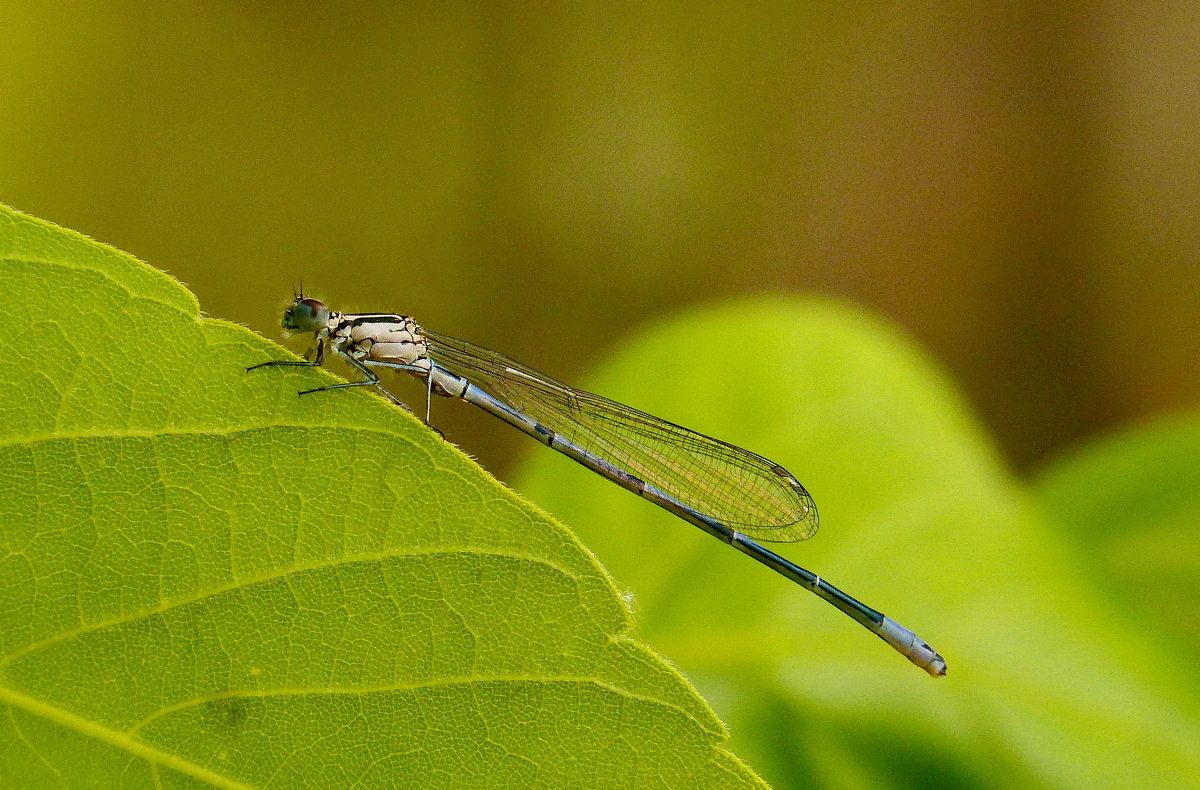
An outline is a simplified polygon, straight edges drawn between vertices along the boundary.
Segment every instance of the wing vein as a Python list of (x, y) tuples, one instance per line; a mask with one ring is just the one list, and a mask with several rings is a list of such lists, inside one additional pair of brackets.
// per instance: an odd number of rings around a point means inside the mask
[(496, 352), (457, 339), (426, 331), (431, 359), (573, 443), (652, 484), (679, 501), (756, 539), (773, 542), (794, 542), (812, 537), (819, 522), (814, 501), (801, 484), (781, 466), (759, 455), (594, 394), (574, 388)]

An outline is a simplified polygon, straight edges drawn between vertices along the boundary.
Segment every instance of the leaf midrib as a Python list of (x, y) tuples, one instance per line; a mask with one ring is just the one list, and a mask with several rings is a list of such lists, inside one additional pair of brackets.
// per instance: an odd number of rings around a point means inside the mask
[(28, 696), (0, 683), (0, 700), (47, 720), (76, 731), (84, 735), (117, 747), (154, 765), (159, 765), (206, 782), (214, 786), (231, 790), (252, 790), (252, 786), (238, 782), (178, 756), (156, 749), (129, 736), (57, 707)]

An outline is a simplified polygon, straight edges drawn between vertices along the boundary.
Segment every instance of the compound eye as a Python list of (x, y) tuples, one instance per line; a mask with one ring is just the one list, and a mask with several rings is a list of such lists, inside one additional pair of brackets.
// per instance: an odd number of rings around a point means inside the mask
[(330, 312), (325, 304), (316, 299), (310, 298), (297, 298), (284, 313), (282, 324), (285, 328), (301, 332), (315, 332), (326, 324), (330, 316)]
[(311, 318), (315, 318), (321, 315), (327, 316), (329, 311), (325, 304), (318, 300), (313, 298), (304, 298), (298, 301), (297, 307), (301, 309), (304, 314)]

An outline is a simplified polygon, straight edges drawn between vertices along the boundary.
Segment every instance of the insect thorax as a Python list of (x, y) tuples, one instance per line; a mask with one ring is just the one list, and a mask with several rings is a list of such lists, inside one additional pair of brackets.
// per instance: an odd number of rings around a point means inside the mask
[(417, 323), (407, 316), (366, 314), (362, 315), (343, 315), (329, 334), (330, 342), (340, 351), (356, 359), (369, 361), (413, 364), (423, 367), (428, 365), (427, 354), (428, 342)]

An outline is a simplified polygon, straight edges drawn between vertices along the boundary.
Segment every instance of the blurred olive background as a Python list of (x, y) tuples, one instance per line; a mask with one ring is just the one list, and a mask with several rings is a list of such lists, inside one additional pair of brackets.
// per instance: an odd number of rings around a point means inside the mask
[[(1015, 469), (1028, 473), (1086, 438), (1200, 403), (1200, 5), (1091, 3), (725, 4), (610, 3), (329, 5), (296, 3), (64, 3), (9, 0), (0, 20), (0, 201), (117, 246), (188, 283), (207, 312), (279, 338), (278, 314), (296, 282), (337, 307), (408, 312), (431, 328), (495, 348), (568, 381), (578, 380), (633, 328), (687, 306), (762, 292), (822, 293), (860, 304), (900, 326), (951, 372)], [(434, 418), (446, 434), (503, 476), (529, 441), (474, 410), (438, 402)], [(716, 358), (732, 377), (744, 375), (736, 359)]]
[[(188, 283), (206, 311), (278, 337), (276, 311), (301, 276), (310, 292), (341, 306), (412, 313), (429, 326), (499, 349), (568, 380), (577, 377), (631, 326), (690, 303), (767, 290), (843, 295), (895, 320), (953, 371), (1015, 466), (1025, 471), (1083, 437), (1151, 414), (1193, 406), (1199, 400), (1200, 186), (1200, 5), (1168, 2), (1132, 10), (1119, 3), (910, 4), (368, 4), (350, 8), (298, 3), (66, 3), (9, 1), (0, 20), (0, 200), (127, 250)], [(468, 417), (472, 451), (501, 473), (522, 439), (488, 420)]]

